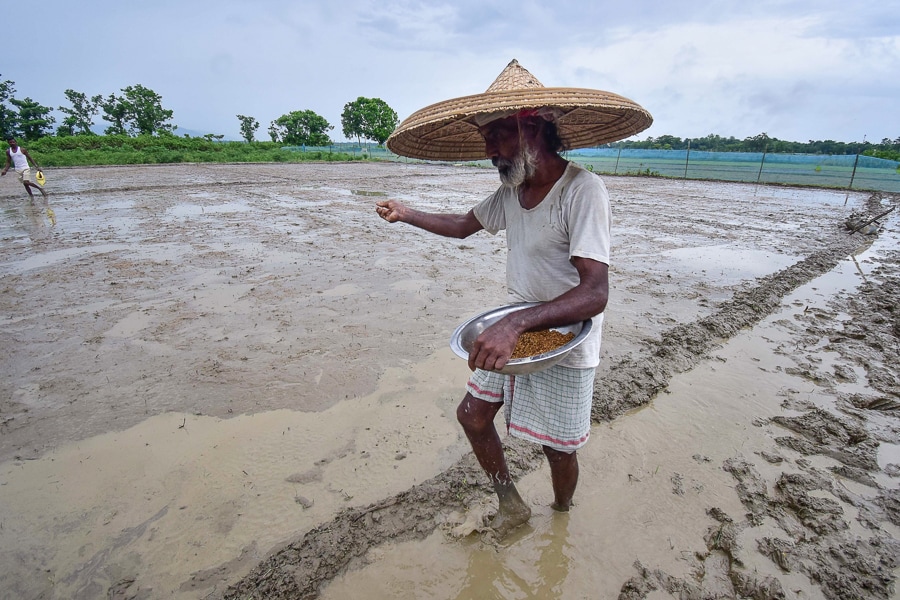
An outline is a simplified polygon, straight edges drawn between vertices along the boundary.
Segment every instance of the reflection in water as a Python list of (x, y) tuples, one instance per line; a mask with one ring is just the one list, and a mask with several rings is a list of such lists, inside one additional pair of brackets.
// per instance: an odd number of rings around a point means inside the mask
[(549, 527), (539, 534), (519, 540), (517, 552), (506, 552), (503, 548), (498, 552), (487, 546), (473, 547), (469, 555), (469, 563), (463, 584), (456, 597), (457, 600), (469, 600), (473, 598), (524, 599), (542, 600), (562, 597), (564, 583), (568, 577), (572, 552), (568, 534), (569, 514), (555, 513), (551, 516)]
[(48, 203), (46, 199), (42, 199), (36, 198), (33, 203), (29, 202), (22, 205), (23, 218), (22, 222), (31, 240), (36, 241), (44, 238), (49, 234), (49, 230), (56, 225), (56, 218), (55, 213)]
[(0, 218), (0, 238), (7, 240), (24, 237), (23, 233), (33, 241), (43, 239), (49, 234), (49, 230), (55, 226), (57, 221), (55, 212), (49, 205), (46, 199), (39, 196), (32, 201), (17, 200), (2, 203), (2, 212), (3, 218)]

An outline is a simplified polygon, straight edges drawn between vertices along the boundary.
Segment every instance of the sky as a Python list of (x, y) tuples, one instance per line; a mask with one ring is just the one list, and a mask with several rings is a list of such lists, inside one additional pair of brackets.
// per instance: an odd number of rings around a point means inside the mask
[[(638, 103), (653, 115), (654, 125), (631, 139), (672, 135), (682, 138), (714, 134), (741, 139), (759, 134), (790, 141), (827, 140), (876, 143), (900, 137), (900, 1), (714, 0), (708, 2), (672, 0), (437, 1), (411, 0), (127, 0), (44, 0), (8, 22), (0, 79), (14, 82), (15, 98), (30, 98), (48, 107), (69, 106), (64, 93), (68, 88), (91, 96), (117, 94), (127, 86), (141, 84), (159, 94), (179, 133), (226, 135), (226, 139), (240, 139), (238, 114), (252, 116), (261, 124), (256, 139), (266, 139), (269, 122), (294, 110), (312, 110), (332, 123), (331, 139), (343, 142), (340, 119), (345, 104), (361, 96), (382, 99), (403, 119), (426, 105), (459, 96), (482, 93), (514, 57), (546, 86), (591, 88), (614, 92)], [(99, 114), (94, 123), (107, 126)], [(57, 126), (64, 116), (56, 110)]]

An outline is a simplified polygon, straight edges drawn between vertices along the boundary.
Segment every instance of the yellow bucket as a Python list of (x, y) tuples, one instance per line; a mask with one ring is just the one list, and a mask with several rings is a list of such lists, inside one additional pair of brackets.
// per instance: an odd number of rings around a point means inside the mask
[(39, 185), (44, 186), (46, 180), (41, 170), (38, 170), (35, 177), (36, 181)]

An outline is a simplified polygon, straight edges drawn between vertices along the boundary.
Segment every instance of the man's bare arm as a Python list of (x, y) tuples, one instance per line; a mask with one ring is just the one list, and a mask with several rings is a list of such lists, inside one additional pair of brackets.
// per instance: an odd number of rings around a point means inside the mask
[(26, 158), (35, 168), (35, 169), (40, 170), (40, 168), (36, 162), (25, 149), (20, 147), (21, 150), (23, 154)]
[(398, 222), (403, 222), (438, 235), (459, 239), (463, 239), (484, 228), (471, 210), (465, 214), (450, 214), (428, 213), (412, 209), (395, 200), (387, 200), (376, 202), (376, 212), (385, 220), (391, 223)]

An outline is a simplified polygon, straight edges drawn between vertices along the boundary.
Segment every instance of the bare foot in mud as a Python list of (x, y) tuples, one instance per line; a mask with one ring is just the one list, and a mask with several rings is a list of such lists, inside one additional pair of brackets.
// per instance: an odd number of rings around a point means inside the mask
[(500, 507), (497, 513), (491, 521), (489, 525), (498, 540), (502, 540), (512, 530), (528, 522), (531, 517), (531, 509), (522, 498), (514, 485), (510, 484), (508, 488), (499, 491)]
[(527, 503), (523, 500), (516, 487), (510, 480), (504, 483), (495, 480), (494, 486), (499, 502), (498, 512), (488, 525), (493, 531), (497, 540), (501, 540), (511, 531), (527, 522), (530, 518), (532, 512)]
[(560, 512), (569, 512), (572, 505), (572, 503), (564, 506), (559, 503), (555, 501), (549, 506), (555, 511)]
[(512, 530), (525, 524), (531, 517), (531, 510), (526, 504), (522, 504), (504, 512), (502, 508), (491, 521), (490, 526), (498, 540), (505, 538)]

